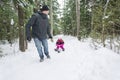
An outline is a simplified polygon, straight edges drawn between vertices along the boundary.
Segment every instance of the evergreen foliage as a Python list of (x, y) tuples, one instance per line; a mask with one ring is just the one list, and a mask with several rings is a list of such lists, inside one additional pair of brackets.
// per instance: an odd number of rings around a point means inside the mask
[[(53, 34), (56, 35), (62, 33), (63, 33), (66, 35), (70, 35), (77, 36), (77, 31), (76, 10), (76, 0), (64, 0), (64, 7), (62, 11), (59, 7), (60, 7), (58, 0), (52, 0), (52, 4), (51, 5), (51, 0), (0, 0), (0, 41), (5, 40), (6, 40), (10, 43), (15, 42), (13, 41), (17, 38), (19, 38), (19, 18), (23, 20), (23, 29), (24, 27), (24, 26), (28, 20), (34, 12), (39, 10), (40, 9), (40, 5), (46, 4), (51, 8), (50, 6), (52, 5), (52, 15), (53, 17), (52, 22), (53, 22), (52, 26), (53, 30)], [(120, 0), (80, 0), (80, 30), (79, 28), (80, 37), (83, 39), (89, 37), (90, 37), (96, 41), (100, 41), (101, 44), (102, 42), (104, 47), (105, 45), (105, 41), (110, 39), (113, 44), (115, 40), (119, 43), (120, 39), (120, 4)], [(24, 14), (23, 18), (18, 16), (18, 5), (21, 7)]]

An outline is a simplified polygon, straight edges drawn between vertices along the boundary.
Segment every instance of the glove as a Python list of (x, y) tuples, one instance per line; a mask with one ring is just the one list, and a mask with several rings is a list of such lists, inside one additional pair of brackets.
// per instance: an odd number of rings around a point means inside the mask
[(52, 36), (49, 36), (50, 39), (52, 39)]
[(51, 36), (48, 37), (51, 39), (51, 42), (55, 42), (53, 40), (53, 37)]
[(31, 37), (27, 37), (27, 39), (30, 43), (31, 40)]

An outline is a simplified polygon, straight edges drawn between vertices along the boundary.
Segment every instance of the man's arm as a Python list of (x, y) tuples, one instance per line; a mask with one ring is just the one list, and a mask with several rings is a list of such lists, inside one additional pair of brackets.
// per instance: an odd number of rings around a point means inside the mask
[(31, 25), (32, 27), (35, 22), (36, 18), (35, 14), (34, 16), (33, 14), (32, 17), (31, 17), (26, 25), (26, 36), (28, 41), (32, 40), (31, 39), (31, 35), (30, 31)]

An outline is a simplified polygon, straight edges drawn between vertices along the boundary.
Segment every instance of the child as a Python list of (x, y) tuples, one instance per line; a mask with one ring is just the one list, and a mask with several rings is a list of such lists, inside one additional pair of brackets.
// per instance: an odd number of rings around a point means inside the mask
[(65, 50), (64, 47), (64, 40), (63, 42), (62, 38), (59, 38), (56, 42), (56, 46), (57, 46), (55, 50), (56, 51), (61, 52), (59, 51), (60, 47), (63, 51)]

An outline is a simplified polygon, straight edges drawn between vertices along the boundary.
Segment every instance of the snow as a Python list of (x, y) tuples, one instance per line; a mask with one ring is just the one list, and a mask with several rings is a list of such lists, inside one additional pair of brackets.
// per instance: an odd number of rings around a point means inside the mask
[[(89, 45), (90, 45), (90, 42), (89, 41), (81, 42), (77, 40), (77, 38), (69, 36), (62, 36), (62, 37), (65, 42), (65, 51), (60, 53), (55, 52), (54, 50), (55, 46), (55, 42), (59, 36), (55, 36), (54, 38), (54, 42), (52, 42), (49, 40), (48, 40), (51, 59), (45, 59), (45, 61), (43, 62), (39, 62), (39, 59), (38, 54), (33, 41), (32, 42), (28, 44), (28, 48), (26, 52), (23, 52), (25, 53), (16, 50), (16, 49), (18, 46), (18, 44), (12, 47), (15, 47), (16, 53), (14, 54), (8, 55), (0, 59), (0, 80), (119, 80), (120, 78), (120, 55), (119, 55), (108, 49), (102, 47), (96, 50), (92, 49)], [(12, 52), (12, 51), (15, 48), (11, 48), (11, 50), (11, 51), (9, 51), (10, 49), (6, 49), (2, 51), (4, 52)], [(2, 48), (6, 48), (6, 44), (5, 46), (2, 46)]]
[(14, 21), (15, 20), (11, 19), (11, 23), (9, 24), (14, 25)]

